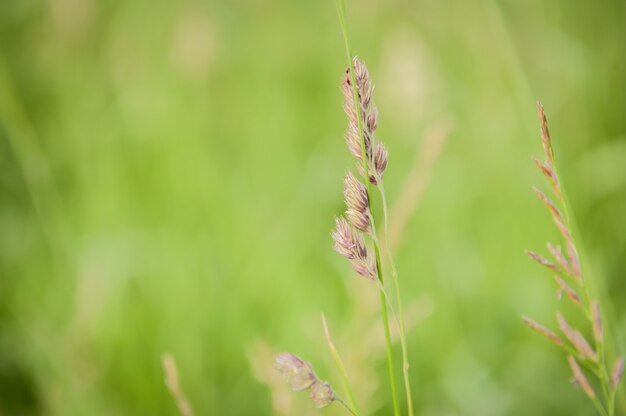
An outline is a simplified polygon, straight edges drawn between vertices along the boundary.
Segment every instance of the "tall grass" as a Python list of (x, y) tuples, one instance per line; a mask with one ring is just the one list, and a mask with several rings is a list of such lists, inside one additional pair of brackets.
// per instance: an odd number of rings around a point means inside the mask
[[(346, 134), (346, 146), (356, 159), (356, 169), (360, 179), (349, 170), (344, 180), (344, 201), (346, 205), (345, 215), (336, 219), (336, 227), (332, 234), (335, 250), (347, 259), (357, 274), (372, 281), (379, 289), (380, 311), (385, 339), (389, 384), (390, 398), (395, 416), (400, 416), (400, 404), (396, 383), (395, 364), (390, 327), (389, 311), (397, 325), (402, 352), (402, 368), (408, 416), (413, 416), (413, 404), (410, 380), (408, 355), (405, 332), (405, 325), (398, 274), (389, 245), (389, 217), (383, 177), (388, 163), (388, 149), (374, 136), (378, 125), (378, 110), (373, 100), (373, 85), (365, 62), (352, 55), (343, 1), (337, 0), (336, 4), (343, 35), (348, 66), (342, 82), (344, 101), (343, 107), (348, 119), (348, 128)], [(326, 405), (334, 401), (322, 402), (316, 401), (314, 390), (319, 383), (310, 365), (302, 365), (303, 361), (293, 354), (283, 353), (277, 357), (277, 366), (290, 383), (293, 390), (300, 390), (298, 380), (302, 377), (309, 381), (304, 388), (311, 390), (311, 398), (318, 404)], [(333, 392), (332, 397), (341, 403), (353, 414), (358, 414), (347, 373), (340, 357), (330, 338), (326, 322), (323, 318), (327, 342), (342, 378), (347, 402)], [(373, 186), (378, 190), (382, 204), (382, 214), (385, 243), (383, 247), (377, 231), (375, 215), (372, 211)], [(395, 292), (396, 308), (393, 307), (385, 286), (386, 281), (381, 259), (383, 249), (386, 255)]]
[[(556, 315), (558, 325), (566, 340), (564, 340), (553, 332), (529, 318), (523, 317), (525, 323), (561, 348), (566, 355), (576, 384), (592, 402), (599, 414), (605, 416), (615, 416), (615, 398), (619, 381), (622, 375), (624, 362), (623, 358), (616, 358), (611, 372), (607, 358), (606, 335), (598, 300), (592, 297), (589, 283), (582, 269), (579, 254), (572, 230), (572, 220), (562, 183), (557, 171), (554, 151), (543, 106), (539, 102), (537, 107), (541, 130), (541, 139), (545, 161), (532, 158), (547, 181), (557, 203), (539, 189), (533, 188), (540, 200), (546, 207), (561, 235), (564, 247), (547, 243), (547, 248), (553, 259), (546, 258), (532, 251), (526, 251), (530, 258), (551, 271), (557, 286), (559, 301), (564, 294), (574, 306), (576, 310), (586, 321), (586, 332), (571, 326), (561, 310)], [(587, 340), (583, 332), (591, 333), (593, 338), (593, 347)], [(588, 374), (594, 376), (598, 393), (588, 378)], [(587, 375), (581, 367), (587, 370)]]

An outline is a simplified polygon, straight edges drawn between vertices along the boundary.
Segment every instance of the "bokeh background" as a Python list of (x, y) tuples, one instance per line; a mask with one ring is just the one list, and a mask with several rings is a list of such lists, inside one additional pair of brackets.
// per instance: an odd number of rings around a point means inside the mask
[[(336, 345), (345, 358), (364, 414), (391, 414), (375, 288), (354, 275), (331, 247), (332, 218), (343, 210), (342, 177), (353, 162), (343, 143), (345, 126), (339, 85), (346, 62), (336, 11), (332, 1), (1, 0), (0, 11), (0, 415), (175, 415), (178, 411), (163, 382), (162, 353), (175, 356), (184, 390), (198, 415), (344, 415), (339, 405), (315, 411), (305, 394), (292, 394), (272, 370), (272, 352), (290, 350), (311, 361), (321, 377), (340, 386), (325, 344), (319, 313), (325, 311)], [(570, 383), (568, 366), (560, 352), (522, 325), (518, 316), (526, 314), (553, 327), (557, 301), (551, 276), (524, 256), (524, 248), (542, 249), (559, 235), (529, 187), (544, 184), (529, 156), (541, 152), (534, 101), (541, 98), (547, 110), (559, 164), (585, 247), (585, 258), (615, 331), (625, 332), (626, 198), (626, 4), (622, 1), (443, 1), (365, 0), (346, 4), (353, 49), (368, 62), (380, 111), (379, 137), (391, 149), (385, 184), (395, 215), (395, 252), (411, 328), (409, 342), (415, 404), (421, 415), (589, 415), (594, 409)]]

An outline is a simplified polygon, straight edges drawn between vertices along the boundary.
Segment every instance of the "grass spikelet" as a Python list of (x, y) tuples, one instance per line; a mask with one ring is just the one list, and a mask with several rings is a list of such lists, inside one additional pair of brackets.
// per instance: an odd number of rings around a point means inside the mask
[(557, 320), (560, 328), (563, 333), (566, 337), (571, 343), (582, 358), (587, 358), (595, 362), (598, 360), (598, 355), (589, 344), (582, 334), (577, 330), (572, 328), (561, 314), (562, 313), (557, 313)]
[(537, 332), (547, 338), (553, 343), (558, 346), (563, 346), (564, 344), (563, 340), (559, 337), (553, 332), (547, 328), (533, 320), (525, 316), (521, 316), (524, 323)]
[(539, 198), (542, 201), (552, 214), (554, 216), (559, 219), (560, 219), (564, 218), (559, 210), (549, 197), (545, 195), (542, 191), (535, 187), (533, 187), (533, 190)]
[(543, 266), (548, 268), (557, 273), (562, 273), (562, 271), (556, 264), (552, 262), (540, 255), (530, 250), (526, 250), (526, 253), (530, 258), (538, 263)]
[(573, 373), (574, 379), (578, 385), (592, 401), (595, 401), (596, 397), (595, 393), (589, 382), (574, 357), (570, 355), (567, 359), (571, 369)]
[(581, 302), (580, 298), (574, 289), (573, 289), (562, 279), (558, 276), (554, 276), (554, 278), (558, 285), (561, 291), (566, 294), (575, 305), (580, 306), (581, 306)]
[(550, 243), (547, 243), (547, 247), (553, 257), (556, 261), (562, 268), (566, 275), (572, 275), (571, 268), (567, 260), (563, 255), (560, 246), (555, 246)]
[(541, 137), (543, 149), (547, 159), (546, 163), (554, 164), (554, 153), (549, 132), (547, 119), (542, 102), (537, 102), (537, 109), (538, 115), (540, 122), (540, 127)]
[(377, 267), (366, 246), (361, 232), (355, 229), (343, 218), (336, 218), (336, 227), (332, 235), (335, 250), (341, 255), (349, 260), (354, 270), (360, 275), (367, 278), (374, 279), (377, 274)]

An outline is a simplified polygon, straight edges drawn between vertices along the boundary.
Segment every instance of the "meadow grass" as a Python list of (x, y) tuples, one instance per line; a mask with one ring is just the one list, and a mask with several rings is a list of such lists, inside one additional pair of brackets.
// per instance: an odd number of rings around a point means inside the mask
[[(551, 214), (552, 219), (561, 235), (564, 247), (547, 243), (548, 250), (552, 256), (553, 261), (532, 251), (526, 251), (530, 258), (551, 271), (557, 284), (559, 301), (564, 293), (586, 320), (587, 330), (583, 332), (571, 326), (560, 311), (556, 316), (559, 328), (565, 337), (565, 341), (548, 329), (526, 317), (522, 317), (525, 323), (565, 351), (576, 384), (589, 398), (601, 416), (615, 416), (615, 399), (619, 382), (623, 371), (624, 360), (620, 357), (615, 360), (612, 369), (607, 363), (605, 325), (602, 319), (598, 300), (592, 297), (588, 278), (583, 272), (577, 246), (573, 236), (571, 215), (561, 180), (558, 174), (555, 162), (555, 155), (548, 127), (547, 118), (542, 104), (538, 103), (537, 108), (540, 125), (542, 147), (545, 159), (541, 161), (535, 157), (533, 160), (547, 181), (557, 203), (537, 188), (532, 189)], [(600, 396), (593, 388), (580, 365), (595, 377), (601, 391)], [(584, 332), (593, 333), (593, 348), (583, 334)]]

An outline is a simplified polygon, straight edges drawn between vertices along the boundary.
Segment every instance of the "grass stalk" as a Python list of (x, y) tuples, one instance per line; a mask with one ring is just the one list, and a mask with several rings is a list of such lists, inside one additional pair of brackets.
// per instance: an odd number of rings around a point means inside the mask
[(324, 313), (322, 311), (321, 316), (325, 336), (331, 355), (340, 374), (343, 387), (346, 397), (346, 401), (341, 400), (342, 403), (353, 415), (358, 416), (358, 410), (355, 402), (353, 393), (346, 369), (340, 356), (331, 338), (330, 333)]
[[(368, 198), (371, 202), (371, 186), (369, 180), (369, 164), (367, 154), (359, 101), (355, 76), (355, 70), (353, 62), (353, 57), (350, 46), (346, 20), (345, 15), (345, 9), (343, 0), (336, 0), (336, 6), (337, 8), (344, 41), (346, 54), (350, 69), (350, 73), (354, 104), (355, 104), (359, 134), (361, 139), (362, 158), (364, 171), (365, 183)], [(393, 407), (395, 416), (399, 416), (399, 409), (395, 379), (394, 363), (389, 326), (386, 297), (384, 291), (380, 289), (381, 315), (383, 322), (385, 337), (388, 368)], [(384, 286), (384, 280), (381, 266), (380, 255), (380, 249), (378, 243), (374, 241), (375, 258), (379, 283)], [(375, 225), (372, 217), (372, 235), (375, 235)]]
[(409, 371), (408, 350), (406, 340), (404, 318), (400, 287), (396, 265), (389, 245), (388, 218), (388, 208), (385, 190), (382, 178), (378, 178), (377, 181), (382, 202), (385, 238), (385, 248), (387, 257), (391, 270), (392, 279), (395, 289), (399, 323), (399, 334), (402, 352), (403, 370), (403, 374), (407, 400), (408, 412), (409, 416), (413, 416), (413, 407)]

